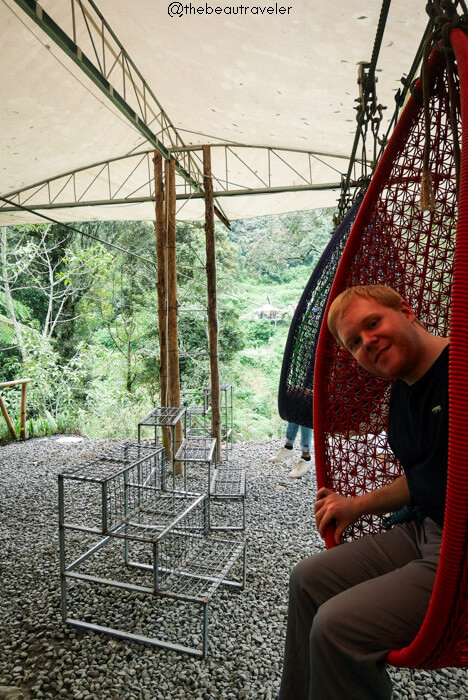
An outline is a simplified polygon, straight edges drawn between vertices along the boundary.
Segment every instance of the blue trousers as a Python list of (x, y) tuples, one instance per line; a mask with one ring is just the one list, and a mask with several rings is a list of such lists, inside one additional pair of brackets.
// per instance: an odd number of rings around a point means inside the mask
[(300, 426), (296, 423), (288, 422), (286, 432), (286, 441), (293, 445), (300, 427), (301, 432), (301, 436), (300, 445), (303, 453), (309, 453), (311, 448), (312, 429), (304, 426)]

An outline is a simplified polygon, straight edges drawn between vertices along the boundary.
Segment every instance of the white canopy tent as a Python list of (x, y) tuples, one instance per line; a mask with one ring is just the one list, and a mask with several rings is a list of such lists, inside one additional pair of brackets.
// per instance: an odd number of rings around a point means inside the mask
[[(98, 0), (98, 9), (92, 0), (43, 0), (41, 6), (33, 0), (4, 0), (0, 5), (1, 63), (0, 193), (7, 199), (63, 221), (105, 219), (153, 219), (154, 214), (151, 154), (156, 142), (166, 150), (174, 149), (181, 167), (177, 180), (178, 218), (202, 218), (203, 198), (180, 174), (181, 170), (199, 183), (200, 151), (184, 152), (183, 147), (213, 144), (212, 165), (216, 198), (229, 220), (336, 204), (341, 174), (346, 172), (356, 129), (355, 100), (359, 93), (357, 82), (358, 64), (371, 58), (381, 7), (377, 0), (340, 0), (325, 7), (316, 0), (291, 0), (290, 4), (272, 3), (230, 5), (223, 0), (183, 4), (158, 0)], [(392, 0), (376, 70), (378, 101), (386, 107), (381, 133), (394, 111), (394, 96), (411, 65), (427, 23), (424, 0)], [(0, 201), (0, 225), (38, 221), (38, 216)]]

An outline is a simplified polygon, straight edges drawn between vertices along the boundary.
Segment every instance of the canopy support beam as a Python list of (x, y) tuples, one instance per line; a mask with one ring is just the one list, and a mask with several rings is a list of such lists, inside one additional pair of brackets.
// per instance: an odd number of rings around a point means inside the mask
[[(341, 182), (323, 182), (323, 167), (327, 168), (342, 177), (341, 156), (331, 153), (320, 153), (308, 150), (225, 144), (210, 144), (212, 165), (213, 196), (222, 202), (222, 197), (233, 197), (246, 195), (281, 194), (290, 192), (341, 190)], [(31, 184), (5, 194), (5, 199), (11, 200), (0, 206), (0, 213), (16, 211), (14, 205), (42, 209), (64, 209), (77, 207), (151, 203), (155, 196), (152, 176), (147, 177), (153, 168), (154, 151), (143, 150), (116, 158), (109, 159)], [(181, 162), (185, 162), (189, 153), (194, 163), (202, 169), (202, 146), (189, 146), (182, 149), (171, 149), (171, 153)], [(204, 198), (203, 181), (199, 192), (190, 191), (185, 182), (178, 178), (176, 182), (176, 196), (178, 201)], [(213, 169), (214, 161), (226, 171), (221, 179)], [(96, 187), (97, 183), (106, 194), (97, 197)], [(220, 216), (223, 223), (229, 227), (229, 222)]]
[[(167, 288), (166, 259), (167, 234), (165, 216), (165, 208), (163, 184), (163, 170), (162, 166), (163, 160), (161, 154), (154, 151), (154, 163), (156, 234), (157, 281), (159, 346), (160, 350), (159, 361), (160, 389), (160, 406), (168, 406), (168, 353), (167, 330)], [(169, 428), (162, 427), (163, 443), (166, 450), (167, 459), (172, 462), (172, 445)]]
[[(167, 334), (168, 356), (169, 404), (173, 407), (180, 407), (181, 401), (178, 338), (178, 312), (177, 289), (176, 244), (176, 208), (175, 185), (175, 160), (171, 159), (165, 163), (165, 191), (166, 213), (166, 228), (167, 236), (165, 261), (167, 261), (167, 317), (168, 327)], [(182, 442), (182, 425), (180, 421), (174, 426), (175, 434), (175, 447), (176, 453)], [(183, 474), (183, 463), (177, 462), (172, 465), (176, 475)]]
[(211, 154), (209, 146), (203, 146), (203, 164), (205, 199), (206, 266), (207, 286), (207, 304), (209, 339), (212, 419), (211, 434), (217, 441), (217, 461), (221, 461), (221, 426), (220, 403), (220, 387), (218, 353), (218, 325), (216, 271), (216, 251), (214, 217), (213, 186), (211, 168)]
[[(83, 201), (45, 203), (15, 206), (13, 198), (11, 204), (0, 206), (0, 214), (19, 212), (29, 208), (32, 213), (35, 211), (83, 208), (95, 206), (107, 206), (127, 204), (150, 203), (155, 203), (155, 196), (147, 196), (143, 197), (135, 197), (120, 199), (110, 199)], [(339, 190), (341, 186), (341, 182), (335, 182), (316, 185), (308, 185), (262, 188), (250, 188), (227, 191), (218, 191), (213, 193), (213, 197), (233, 197), (251, 195), (255, 195), (278, 194), (292, 192)], [(191, 199), (205, 199), (205, 193), (183, 194), (176, 194), (176, 201), (183, 201)], [(361, 183), (352, 181), (349, 186), (351, 188), (358, 187)]]

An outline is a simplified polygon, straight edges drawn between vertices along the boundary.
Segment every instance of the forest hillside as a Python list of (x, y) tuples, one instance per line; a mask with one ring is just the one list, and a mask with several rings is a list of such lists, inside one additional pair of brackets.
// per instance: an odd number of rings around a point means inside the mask
[[(149, 222), (74, 223), (81, 233), (58, 224), (0, 228), (0, 382), (29, 377), (27, 405), (27, 432), (29, 436), (59, 432), (78, 432), (93, 437), (135, 437), (137, 421), (159, 402), (159, 357), (154, 224)], [(284, 347), (292, 315), (306, 283), (331, 234), (333, 209), (324, 209), (234, 222), (230, 233), (222, 225), (216, 228), (220, 366), (221, 382), (234, 384), (234, 440), (262, 440), (281, 436), (283, 425), (277, 413), (276, 397)], [(200, 223), (183, 222), (177, 225), (177, 240), (180, 368), (182, 393), (187, 398), (202, 391), (209, 381), (204, 229)], [(16, 387), (2, 390), (2, 397), (12, 418), (19, 428), (20, 392)], [(0, 441), (9, 440), (7, 426), (0, 421)]]

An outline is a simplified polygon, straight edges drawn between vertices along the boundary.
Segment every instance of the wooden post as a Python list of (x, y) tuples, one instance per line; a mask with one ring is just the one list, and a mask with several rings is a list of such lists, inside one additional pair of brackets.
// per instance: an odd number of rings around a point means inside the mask
[(25, 441), (26, 435), (26, 403), (27, 383), (23, 382), (21, 386), (21, 398), (20, 421), (20, 439)]
[(220, 388), (218, 354), (218, 328), (217, 305), (216, 264), (213, 188), (211, 172), (211, 155), (209, 146), (203, 146), (203, 164), (205, 201), (206, 263), (207, 287), (207, 302), (209, 337), (212, 413), (212, 437), (217, 438), (217, 461), (221, 461), (221, 427), (220, 404)]
[(7, 425), (14, 440), (17, 440), (17, 436), (14, 428), (1, 395), (0, 396), (0, 408)]
[[(31, 381), (30, 377), (26, 379), (14, 380), (0, 383), (0, 388), (2, 389), (6, 387), (21, 385), (21, 396), (20, 419), (20, 439), (23, 440), (26, 438), (26, 398), (27, 384)], [(2, 397), (0, 396), (0, 409), (12, 436), (16, 440), (18, 439), (13, 425)]]
[[(176, 407), (181, 406), (179, 362), (178, 339), (178, 313), (177, 290), (176, 245), (176, 202), (175, 179), (175, 160), (171, 159), (168, 164), (166, 186), (167, 216), (167, 282), (168, 304), (168, 369), (170, 405)], [(182, 441), (182, 425), (180, 420), (175, 427), (175, 449), (177, 450)], [(175, 474), (183, 474), (183, 464), (179, 462), (174, 464)]]
[[(155, 198), (156, 230), (156, 250), (158, 278), (157, 282), (158, 308), (158, 320), (160, 355), (159, 361), (160, 379), (160, 406), (168, 406), (168, 357), (167, 334), (167, 293), (166, 254), (167, 236), (163, 180), (162, 156), (156, 151), (153, 159), (154, 164)], [(166, 450), (167, 459), (172, 462), (172, 448), (169, 428), (162, 428), (163, 444)]]

